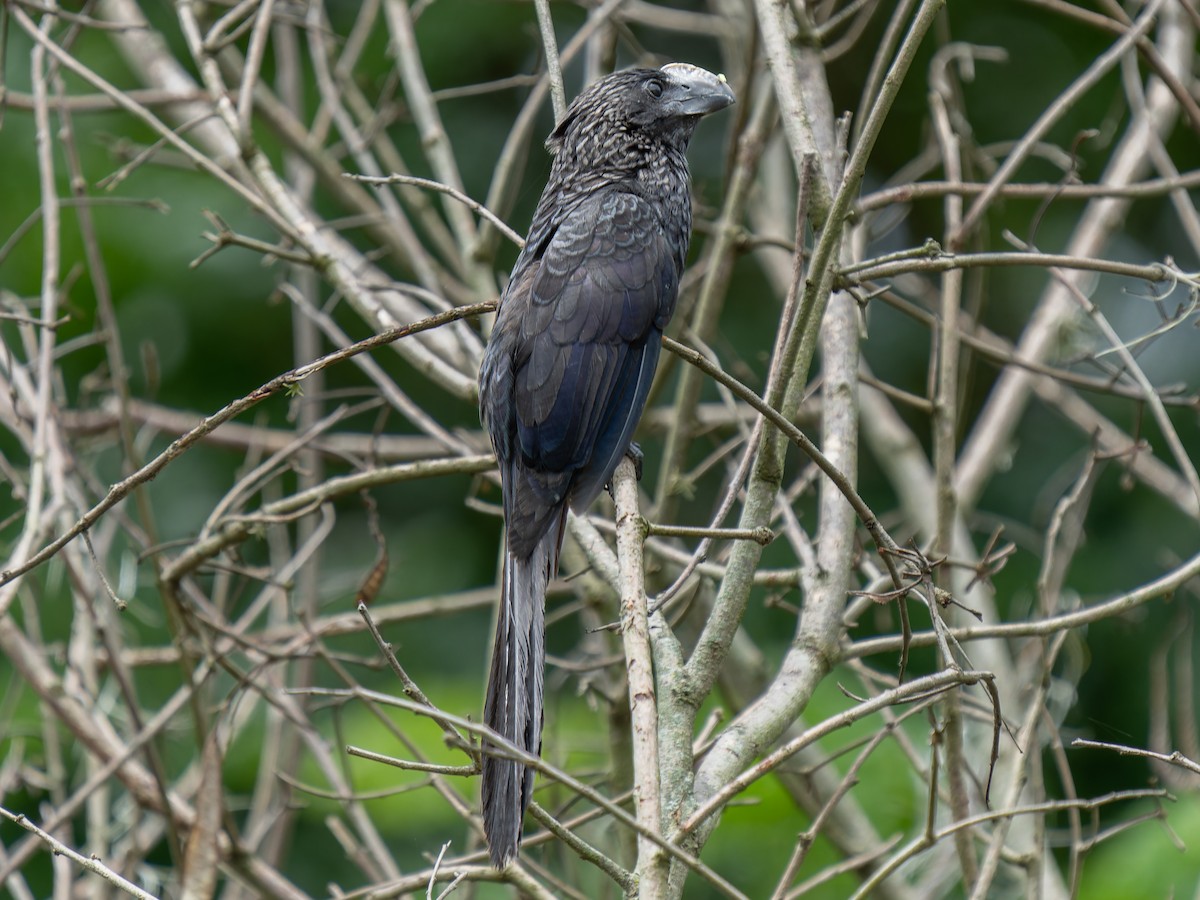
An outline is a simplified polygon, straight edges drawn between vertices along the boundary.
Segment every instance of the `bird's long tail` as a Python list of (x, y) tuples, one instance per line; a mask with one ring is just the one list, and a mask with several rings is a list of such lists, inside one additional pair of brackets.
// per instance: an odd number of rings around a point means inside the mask
[[(484, 711), (485, 725), (527, 753), (539, 755), (543, 720), (544, 634), (544, 603), (548, 583), (556, 568), (566, 510), (555, 527), (551, 527), (526, 559), (506, 551), (499, 612)], [(493, 747), (485, 741), (482, 774), (482, 816), (493, 865), (501, 869), (516, 856), (520, 844), (523, 815), (531, 799), (535, 771), (514, 760), (489, 754)]]

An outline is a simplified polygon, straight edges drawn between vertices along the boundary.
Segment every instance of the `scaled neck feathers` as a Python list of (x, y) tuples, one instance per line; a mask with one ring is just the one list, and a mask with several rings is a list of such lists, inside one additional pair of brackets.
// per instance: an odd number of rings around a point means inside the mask
[(662, 117), (636, 105), (637, 93), (631, 90), (632, 84), (656, 74), (656, 70), (636, 69), (618, 73), (594, 84), (579, 96), (546, 142), (547, 149), (555, 156), (550, 179), (569, 193), (586, 192), (611, 184), (641, 185), (657, 192), (687, 191), (688, 169), (685, 152), (698, 121), (697, 117)]

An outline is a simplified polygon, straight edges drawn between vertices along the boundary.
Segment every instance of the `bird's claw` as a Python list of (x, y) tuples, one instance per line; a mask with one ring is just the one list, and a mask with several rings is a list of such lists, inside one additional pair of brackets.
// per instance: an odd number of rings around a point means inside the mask
[(643, 475), (644, 454), (637, 442), (631, 442), (626, 451), (626, 456), (628, 456), (634, 465), (636, 481), (641, 482)]
[[(625, 454), (633, 464), (635, 472), (635, 478), (639, 483), (642, 479), (643, 475), (644, 453), (636, 442), (631, 442), (627, 449)], [(604, 489), (615, 502), (615, 497), (611, 480), (604, 485)]]

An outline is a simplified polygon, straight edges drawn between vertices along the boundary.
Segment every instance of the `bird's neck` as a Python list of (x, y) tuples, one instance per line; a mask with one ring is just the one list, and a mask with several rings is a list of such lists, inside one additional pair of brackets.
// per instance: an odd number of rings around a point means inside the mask
[[(691, 206), (689, 169), (683, 150), (670, 145), (660, 145), (649, 151), (631, 142), (629, 147), (606, 147), (607, 153), (590, 154), (585, 151), (597, 149), (586, 144), (564, 147), (556, 156), (545, 194), (555, 197), (559, 214), (599, 192), (608, 190), (629, 191), (651, 199), (663, 218), (663, 225), (672, 243), (685, 254), (691, 230)], [(682, 268), (682, 254), (677, 264)]]
[(670, 245), (677, 250), (676, 268), (681, 274), (690, 238), (692, 212), (689, 172), (685, 155), (681, 152), (677, 154), (663, 154), (638, 170), (633, 180), (641, 194), (655, 199)]
[(581, 128), (568, 132), (557, 146), (551, 176), (574, 180), (594, 181), (602, 185), (634, 180), (649, 170), (658, 178), (687, 181), (686, 147), (688, 135), (681, 133), (654, 134), (647, 130), (624, 125), (599, 128)]

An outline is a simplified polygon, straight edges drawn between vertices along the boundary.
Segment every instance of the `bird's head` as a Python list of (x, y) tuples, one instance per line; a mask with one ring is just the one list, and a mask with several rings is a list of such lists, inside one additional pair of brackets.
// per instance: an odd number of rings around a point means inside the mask
[(703, 116), (724, 108), (735, 102), (735, 97), (724, 77), (690, 64), (671, 63), (657, 69), (639, 68), (623, 70), (596, 81), (577, 97), (546, 143), (551, 152), (557, 152), (567, 143), (604, 145), (626, 135), (637, 142), (647, 139), (665, 142), (681, 150), (685, 149), (699, 119)]

